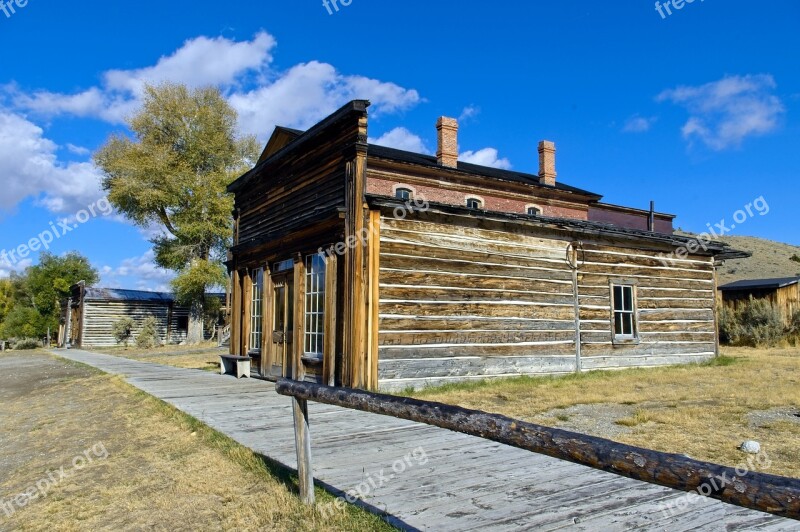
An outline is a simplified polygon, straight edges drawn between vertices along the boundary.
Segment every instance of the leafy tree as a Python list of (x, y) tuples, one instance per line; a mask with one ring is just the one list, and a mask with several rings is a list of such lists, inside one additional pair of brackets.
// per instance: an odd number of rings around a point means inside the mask
[(2, 323), (13, 308), (14, 300), (14, 287), (10, 279), (0, 279), (0, 323)]
[(182, 85), (165, 84), (157, 87), (146, 86), (143, 107), (127, 122), (133, 138), (115, 134), (95, 155), (95, 161), (104, 174), (103, 185), (112, 204), (137, 225), (144, 227), (161, 226), (163, 234), (153, 239), (156, 264), (178, 273), (172, 285), (180, 302), (191, 304), (188, 343), (197, 343), (203, 340), (202, 322), (205, 292), (208, 287), (225, 284), (225, 273), (222, 263), (232, 239), (232, 197), (226, 193), (226, 185), (255, 163), (260, 152), (255, 137), (238, 137), (236, 133), (237, 115), (216, 88), (189, 89)]
[(69, 253), (62, 257), (44, 251), (39, 257), (39, 264), (26, 268), (22, 275), (14, 275), (10, 280), (10, 288), (11, 308), (3, 321), (2, 336), (9, 338), (35, 337), (40, 338), (46, 335), (48, 327), (52, 334), (58, 330), (61, 301), (69, 296), (71, 286), (82, 279), (90, 286), (99, 280), (98, 272), (92, 267), (87, 258), (76, 252)]
[(41, 338), (46, 334), (47, 326), (47, 320), (35, 308), (18, 305), (13, 308), (4, 321), (0, 330), (0, 337), (7, 339), (18, 338)]

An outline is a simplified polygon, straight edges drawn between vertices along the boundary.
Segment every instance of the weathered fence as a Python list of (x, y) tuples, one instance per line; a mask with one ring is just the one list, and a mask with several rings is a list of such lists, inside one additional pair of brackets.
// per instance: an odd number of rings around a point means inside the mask
[(762, 473), (750, 472), (741, 475), (733, 468), (696, 460), (681, 455), (659, 452), (573, 432), (538, 425), (495, 414), (434, 402), (281, 379), (276, 384), (277, 393), (293, 397), (301, 497), (305, 502), (313, 503), (313, 474), (311, 466), (311, 449), (308, 425), (307, 400), (419, 422), (486, 439), (631, 478), (683, 491), (697, 491), (724, 502), (785, 517), (800, 520), (800, 480)]

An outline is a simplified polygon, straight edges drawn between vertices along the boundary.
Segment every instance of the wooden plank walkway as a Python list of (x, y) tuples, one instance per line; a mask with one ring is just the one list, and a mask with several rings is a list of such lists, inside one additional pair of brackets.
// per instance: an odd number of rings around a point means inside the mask
[[(389, 514), (388, 521), (407, 530), (584, 530), (588, 531), (653, 530), (678, 531), (698, 529), (726, 531), (743, 530), (800, 531), (798, 522), (701, 498), (688, 505), (675, 506), (669, 515), (662, 509), (686, 494), (480, 439), (417, 423), (329, 406), (309, 403), (314, 475), (318, 482), (337, 495), (361, 489), (365, 507)], [(273, 383), (252, 379), (239, 380), (204, 371), (177, 368), (77, 350), (57, 350), (55, 355), (93, 366), (108, 373), (124, 376), (128, 383), (180, 409), (253, 450), (296, 470), (291, 400), (275, 393)]]

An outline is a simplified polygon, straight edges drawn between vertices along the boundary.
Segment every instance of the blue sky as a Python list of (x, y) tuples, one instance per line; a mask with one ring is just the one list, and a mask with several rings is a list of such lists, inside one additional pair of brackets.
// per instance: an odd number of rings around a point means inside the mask
[[(142, 83), (169, 80), (193, 85), (219, 85), (240, 114), (240, 129), (265, 141), (276, 124), (306, 128), (351, 98), (371, 99), (370, 137), (402, 149), (435, 150), (435, 121), (440, 114), (462, 118), (459, 142), (462, 159), (536, 173), (538, 140), (556, 141), (560, 181), (605, 195), (605, 201), (644, 208), (654, 199), (658, 210), (677, 214), (676, 226), (698, 232), (725, 219), (728, 227), (736, 211), (760, 197), (769, 207), (738, 225), (730, 234), (759, 236), (800, 245), (796, 213), (800, 174), (800, 3), (793, 1), (696, 0), (658, 13), (652, 0), (493, 3), (459, 0), (385, 2), (354, 0), (330, 14), (319, 0), (209, 2), (204, 0), (161, 2), (49, 2), (30, 0), (9, 17), (0, 12), (0, 250), (12, 250), (65, 219), (72, 230), (48, 245), (55, 254), (79, 249), (101, 271), (104, 285), (154, 289), (166, 289), (170, 275), (152, 265), (148, 234), (105, 210), (91, 155), (113, 131), (124, 131), (124, 117), (136, 109)], [(37, 253), (0, 264), (0, 277), (36, 261)]]

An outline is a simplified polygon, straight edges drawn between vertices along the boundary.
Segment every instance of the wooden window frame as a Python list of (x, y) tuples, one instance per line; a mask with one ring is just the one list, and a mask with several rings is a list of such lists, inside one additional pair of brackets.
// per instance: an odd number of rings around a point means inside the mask
[[(326, 265), (324, 256), (316, 254), (305, 256), (306, 266), (305, 270), (306, 280), (305, 300), (303, 304), (305, 315), (305, 325), (303, 333), (303, 353), (305, 357), (313, 357), (322, 359), (324, 355), (325, 340), (326, 300)], [(315, 258), (319, 258), (320, 271), (312, 270)], [(317, 349), (308, 350), (309, 344)], [(317, 316), (322, 318), (316, 321)]]
[[(609, 284), (610, 322), (610, 328), (612, 339), (613, 346), (639, 345), (641, 339), (639, 328), (638, 284), (637, 281), (629, 279), (610, 279)], [(616, 314), (619, 312), (628, 312), (623, 309), (619, 311), (615, 308), (614, 291), (615, 287), (620, 287), (631, 289), (632, 308), (630, 312), (632, 323), (633, 335), (618, 335), (616, 332)]]
[[(539, 216), (543, 214), (543, 210), (541, 206), (534, 204), (527, 204), (525, 207), (525, 213), (530, 216)], [(534, 208), (537, 212), (538, 213), (532, 214), (529, 211)]]
[[(481, 210), (485, 210), (485, 203), (484, 199), (478, 196), (470, 195), (465, 197), (465, 204), (467, 208)], [(477, 201), (480, 205), (477, 207), (471, 207), (470, 204), (471, 201)]]
[[(413, 190), (409, 188), (405, 187), (396, 187), (394, 193), (394, 198), (404, 201), (409, 201), (413, 200), (414, 196)], [(401, 197), (401, 193), (407, 193), (407, 197)]]
[[(264, 301), (266, 297), (265, 290), (266, 285), (265, 278), (268, 273), (264, 268), (255, 268), (249, 271), (251, 288), (249, 292), (249, 297), (247, 303), (249, 307), (249, 323), (247, 351), (249, 355), (260, 355), (263, 349), (265, 339), (264, 318)], [(258, 346), (254, 346), (254, 336), (258, 335)], [(256, 282), (256, 278), (260, 273), (260, 285)], [(253, 326), (257, 324), (260, 330), (256, 331)], [(260, 296), (257, 301), (256, 296), (258, 291), (260, 291)]]

